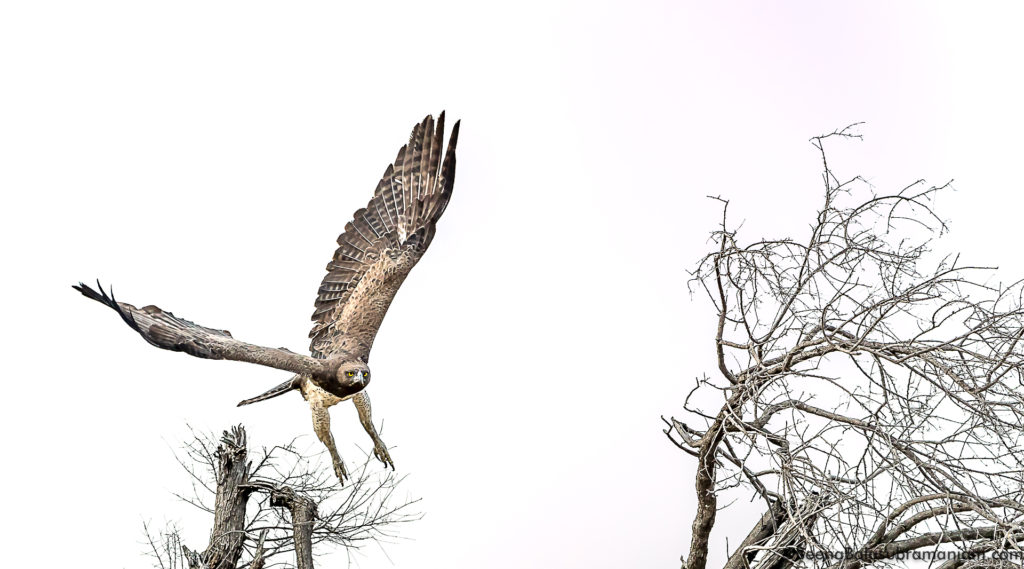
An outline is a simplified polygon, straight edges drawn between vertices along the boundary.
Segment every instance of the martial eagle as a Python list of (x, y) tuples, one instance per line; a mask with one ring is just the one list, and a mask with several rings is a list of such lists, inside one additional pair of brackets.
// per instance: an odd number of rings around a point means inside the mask
[(456, 164), (455, 150), (460, 124), (454, 124), (443, 160), (444, 112), (435, 123), (430, 115), (413, 128), (408, 144), (400, 149), (394, 163), (387, 167), (367, 207), (358, 210), (337, 240), (339, 246), (328, 266), (316, 298), (309, 357), (281, 348), (268, 348), (237, 340), (227, 331), (200, 326), (152, 305), (141, 308), (117, 301), (97, 284), (98, 291), (83, 284), (74, 287), (84, 295), (114, 309), (125, 322), (153, 346), (208, 359), (222, 359), (249, 362), (295, 373), (291, 379), (256, 397), (242, 401), (239, 405), (262, 401), (298, 389), (311, 407), (315, 432), (331, 454), (336, 475), (343, 482), (348, 473), (331, 436), (328, 407), (352, 398), (363, 426), (374, 442), (374, 456), (394, 469), (393, 462), (372, 421), (370, 401), (365, 389), (370, 380), (368, 361), (374, 338), (390, 305), (401, 284), (432, 242), (436, 224), (451, 198)]

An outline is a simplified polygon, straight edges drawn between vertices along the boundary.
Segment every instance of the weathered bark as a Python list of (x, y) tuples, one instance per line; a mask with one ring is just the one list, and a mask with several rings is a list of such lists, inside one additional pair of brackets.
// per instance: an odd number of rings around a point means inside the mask
[(312, 546), (312, 539), (313, 527), (316, 516), (316, 505), (311, 499), (298, 494), (288, 487), (275, 488), (271, 494), (271, 505), (277, 507), (287, 507), (292, 514), (293, 536), (297, 562), (297, 569), (313, 569)]
[[(298, 569), (313, 569), (312, 547), (313, 527), (317, 513), (316, 502), (285, 485), (272, 485), (262, 481), (250, 481), (250, 465), (247, 460), (246, 434), (243, 426), (237, 426), (224, 434), (214, 456), (217, 460), (216, 473), (217, 488), (214, 509), (214, 524), (210, 534), (210, 543), (204, 552), (193, 551), (182, 544), (182, 550), (190, 569), (235, 569), (244, 551), (246, 514), (246, 508), (250, 496), (257, 491), (270, 493), (270, 506), (287, 508), (291, 513)], [(267, 533), (263, 530), (248, 569), (262, 569), (265, 564), (264, 541)]]
[(809, 535), (821, 511), (821, 503), (817, 500), (802, 503), (796, 510), (793, 517), (786, 521), (785, 527), (778, 529), (769, 550), (757, 566), (757, 569), (788, 569), (802, 563), (806, 546), (806, 536)]
[(230, 433), (225, 432), (216, 455), (218, 459), (217, 488), (214, 511), (214, 523), (210, 536), (210, 543), (203, 556), (210, 569), (235, 569), (243, 551), (246, 505), (251, 492), (247, 486), (249, 476), (247, 459), (246, 438), (245, 430), (240, 426), (231, 428)]
[(265, 550), (264, 546), (267, 533), (266, 529), (261, 531), (259, 540), (251, 562), (248, 569), (263, 569), (265, 565), (266, 560), (264, 556), (265, 554)]
[(189, 569), (209, 569), (209, 565), (205, 562), (201, 552), (191, 550), (186, 546), (182, 545), (182, 549), (184, 557), (189, 565)]
[(747, 569), (757, 554), (757, 550), (747, 550), (748, 547), (764, 542), (778, 531), (787, 518), (787, 513), (781, 502), (775, 501), (754, 526), (748, 535), (724, 565), (722, 569)]
[(721, 438), (720, 432), (714, 432), (712, 439), (706, 442), (699, 451), (698, 463), (696, 479), (697, 513), (692, 525), (693, 530), (689, 555), (683, 566), (684, 569), (705, 569), (708, 555), (710, 532), (713, 527), (717, 511), (717, 497), (715, 485), (716, 477), (715, 469), (716, 463), (717, 446)]
[(214, 509), (214, 524), (211, 531), (209, 545), (204, 552), (193, 551), (182, 544), (182, 551), (190, 569), (235, 569), (243, 552), (246, 505), (252, 490), (248, 487), (249, 467), (247, 462), (246, 435), (243, 426), (233, 427), (230, 432), (225, 431), (215, 454), (217, 461), (216, 473), (217, 487)]

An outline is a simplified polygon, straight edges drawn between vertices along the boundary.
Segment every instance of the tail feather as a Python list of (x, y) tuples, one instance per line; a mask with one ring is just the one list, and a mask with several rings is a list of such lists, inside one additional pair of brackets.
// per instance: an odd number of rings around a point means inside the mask
[(255, 397), (238, 402), (237, 406), (243, 406), (273, 398), (282, 395), (291, 391), (299, 389), (301, 382), (301, 375), (295, 375), (284, 383), (280, 384), (261, 394)]

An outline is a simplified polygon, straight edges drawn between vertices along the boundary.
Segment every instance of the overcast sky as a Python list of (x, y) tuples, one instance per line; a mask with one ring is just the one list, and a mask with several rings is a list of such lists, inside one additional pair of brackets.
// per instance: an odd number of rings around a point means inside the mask
[[(844, 8), (837, 3), (521, 2), (499, 10), (481, 2), (451, 3), (89, 2), (5, 2), (0, 9), (0, 177), (2, 212), (4, 385), (0, 414), (4, 449), (3, 566), (73, 563), (85, 567), (144, 567), (141, 521), (180, 520), (188, 545), (205, 546), (210, 519), (191, 513), (171, 496), (189, 483), (171, 455), (191, 426), (215, 431), (243, 422), (255, 443), (274, 444), (303, 433), (314, 444), (308, 409), (297, 393), (241, 410), (234, 403), (280, 382), (286, 374), (238, 363), (205, 361), (151, 348), (101, 305), (84, 300), (69, 285), (98, 278), (115, 286), (121, 301), (152, 304), (256, 343), (305, 351), (315, 292), (344, 223), (370, 198), (376, 182), (415, 122), (442, 109), (463, 120), (455, 193), (429, 252), (407, 280), (376, 339), (373, 362), (373, 409), (409, 496), (420, 497), (425, 519), (402, 530), (403, 541), (356, 557), (360, 567), (675, 567), (688, 542), (693, 512), (693, 462), (664, 439), (660, 415), (678, 414), (694, 377), (712, 370), (713, 320), (703, 298), (686, 293), (687, 271), (704, 251), (720, 210), (705, 195), (727, 196), (748, 237), (799, 235), (821, 199), (820, 163), (807, 138), (862, 120), (865, 140), (835, 148), (837, 174), (862, 174), (883, 191), (923, 178), (957, 187), (937, 204), (954, 229), (943, 245), (975, 262), (997, 264), (1008, 281), (1024, 276), (1020, 247), (1023, 15), (1018, 5), (874, 2)], [(350, 464), (369, 446), (351, 404), (333, 408), (334, 434)], [(750, 526), (734, 523), (733, 540)]]

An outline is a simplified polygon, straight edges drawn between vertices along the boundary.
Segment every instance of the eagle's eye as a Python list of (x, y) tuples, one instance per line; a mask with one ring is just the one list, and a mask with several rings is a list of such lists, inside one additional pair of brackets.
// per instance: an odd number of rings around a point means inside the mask
[(347, 371), (346, 374), (347, 377), (351, 378), (355, 376), (355, 372), (353, 371)]

